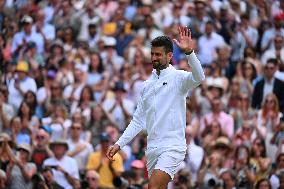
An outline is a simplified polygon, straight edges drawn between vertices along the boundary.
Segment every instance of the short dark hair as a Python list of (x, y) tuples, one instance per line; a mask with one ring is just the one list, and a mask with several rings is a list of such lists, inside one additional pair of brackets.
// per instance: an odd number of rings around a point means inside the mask
[(171, 39), (167, 36), (159, 36), (152, 40), (151, 45), (153, 47), (164, 47), (166, 53), (173, 52), (173, 44)]
[(266, 64), (271, 63), (275, 65), (276, 67), (278, 63), (278, 62), (276, 58), (271, 58), (267, 60)]

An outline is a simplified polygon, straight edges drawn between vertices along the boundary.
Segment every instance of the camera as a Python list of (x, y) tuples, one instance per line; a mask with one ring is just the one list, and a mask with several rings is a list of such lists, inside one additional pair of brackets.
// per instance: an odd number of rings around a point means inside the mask
[(35, 173), (32, 177), (31, 182), (32, 180), (33, 189), (42, 188), (44, 188), (42, 187), (46, 184), (45, 179), (42, 174), (38, 173)]
[(215, 177), (213, 177), (209, 179), (207, 183), (207, 186), (211, 188), (222, 186), (222, 181)]
[(127, 188), (129, 185), (128, 181), (124, 178), (122, 177), (115, 177), (113, 180), (113, 185), (118, 188)]
[(249, 188), (249, 183), (246, 177), (244, 176), (246, 175), (242, 175), (242, 174), (238, 176), (237, 179), (237, 188), (240, 189), (244, 189)]

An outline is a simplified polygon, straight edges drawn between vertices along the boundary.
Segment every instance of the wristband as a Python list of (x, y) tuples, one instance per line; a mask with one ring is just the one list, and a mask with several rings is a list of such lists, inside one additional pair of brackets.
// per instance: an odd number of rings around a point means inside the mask
[(185, 55), (189, 55), (192, 54), (193, 50), (189, 50), (191, 51), (185, 52)]

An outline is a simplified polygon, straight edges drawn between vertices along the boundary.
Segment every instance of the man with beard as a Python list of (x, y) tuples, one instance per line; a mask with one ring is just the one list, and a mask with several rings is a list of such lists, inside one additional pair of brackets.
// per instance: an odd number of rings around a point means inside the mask
[(192, 72), (177, 70), (170, 64), (173, 56), (173, 42), (168, 36), (161, 36), (154, 39), (151, 43), (151, 59), (154, 69), (150, 78), (144, 84), (142, 90), (140, 99), (132, 120), (118, 141), (108, 149), (107, 156), (110, 160), (113, 160), (114, 155), (128, 143), (142, 130), (146, 130), (148, 135), (147, 140), (147, 148), (146, 152), (148, 173), (149, 173), (149, 189), (164, 189), (173, 178), (185, 156), (186, 152), (186, 141), (185, 137), (186, 117), (186, 99), (188, 92), (199, 85), (205, 78), (201, 65), (193, 50), (193, 44), (190, 30), (185, 27), (179, 27), (179, 40), (173, 40), (180, 49), (184, 52), (191, 67)]

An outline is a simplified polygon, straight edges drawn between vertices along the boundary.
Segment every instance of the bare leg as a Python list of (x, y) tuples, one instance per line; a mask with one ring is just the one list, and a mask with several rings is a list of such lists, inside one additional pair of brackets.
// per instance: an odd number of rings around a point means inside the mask
[(155, 169), (150, 177), (149, 182), (149, 184), (148, 189), (166, 189), (168, 184), (169, 183), (171, 179), (169, 175), (163, 171), (156, 169)]

